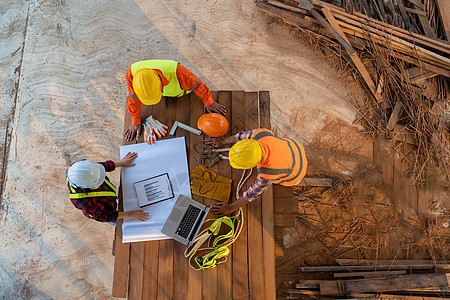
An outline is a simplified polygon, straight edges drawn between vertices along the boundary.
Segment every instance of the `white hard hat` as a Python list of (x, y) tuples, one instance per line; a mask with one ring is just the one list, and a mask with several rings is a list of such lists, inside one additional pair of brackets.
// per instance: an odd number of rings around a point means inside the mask
[(82, 188), (94, 188), (99, 186), (104, 183), (105, 177), (105, 170), (104, 166), (98, 163), (88, 160), (82, 160), (71, 165), (67, 171), (67, 176), (69, 181), (72, 186)]

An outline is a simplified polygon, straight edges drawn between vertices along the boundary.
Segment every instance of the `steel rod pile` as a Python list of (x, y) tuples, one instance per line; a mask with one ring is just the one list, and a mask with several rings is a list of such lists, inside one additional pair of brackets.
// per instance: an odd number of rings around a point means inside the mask
[[(351, 13), (342, 8), (323, 1), (291, 0), (263, 0), (256, 3), (259, 9), (273, 16), (281, 18), (287, 23), (296, 27), (302, 35), (320, 47), (323, 52), (333, 54), (350, 66), (367, 92), (368, 97), (366, 101), (357, 100), (354, 104), (359, 112), (358, 120), (371, 135), (381, 134), (393, 141), (395, 147), (409, 165), (408, 169), (414, 183), (424, 183), (431, 169), (435, 172), (437, 167), (447, 182), (450, 175), (450, 139), (449, 128), (450, 122), (449, 105), (450, 43), (437, 37), (445, 38), (442, 22), (432, 21), (440, 19), (430, 0), (360, 1), (349, 9), (350, 0), (340, 1)], [(361, 12), (352, 11), (359, 8)]]

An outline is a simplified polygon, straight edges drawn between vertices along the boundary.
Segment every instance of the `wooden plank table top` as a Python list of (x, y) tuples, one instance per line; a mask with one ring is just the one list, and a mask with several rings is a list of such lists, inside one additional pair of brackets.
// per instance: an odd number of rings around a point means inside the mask
[[(275, 299), (276, 294), (275, 281), (275, 253), (273, 207), (273, 191), (271, 187), (261, 197), (244, 207), (244, 227), (238, 239), (231, 247), (227, 262), (207, 271), (193, 271), (184, 255), (186, 246), (172, 240), (168, 240), (128, 243), (122, 243), (122, 221), (118, 222), (115, 240), (115, 258), (112, 296), (120, 298), (137, 299)], [(227, 118), (230, 123), (230, 130), (227, 135), (234, 134), (242, 130), (250, 130), (261, 127), (270, 129), (270, 97), (268, 92), (221, 91), (212, 93), (213, 99), (227, 107)], [(196, 128), (197, 119), (204, 113), (203, 102), (192, 92), (184, 97), (163, 99), (157, 105), (151, 106), (142, 105), (141, 116), (142, 123), (150, 115), (171, 128), (175, 120)], [(179, 128), (174, 137), (185, 137), (190, 172), (198, 165), (196, 153), (190, 150), (194, 144), (203, 142), (204, 135), (199, 136)], [(236, 201), (236, 187), (242, 174), (240, 170), (232, 169), (227, 161), (222, 160), (210, 168), (222, 175), (233, 179), (230, 201)], [(193, 195), (193, 199), (207, 205), (216, 201)], [(125, 110), (124, 130), (131, 124), (131, 116)], [(257, 174), (253, 174), (241, 190), (241, 194), (250, 184)], [(122, 194), (120, 190), (119, 195), (119, 210), (122, 206)], [(143, 143), (143, 132), (138, 141)], [(124, 145), (134, 143), (127, 142), (123, 140)], [(216, 217), (211, 214), (206, 219)], [(171, 135), (164, 138), (173, 138)]]

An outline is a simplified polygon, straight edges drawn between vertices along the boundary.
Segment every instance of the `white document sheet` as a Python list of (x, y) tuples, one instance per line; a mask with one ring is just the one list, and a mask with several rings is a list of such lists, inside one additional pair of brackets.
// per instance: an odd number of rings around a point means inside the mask
[[(141, 209), (149, 213), (151, 218), (143, 222), (130, 218), (125, 218), (123, 224), (123, 242), (134, 242), (165, 239), (169, 239), (169, 237), (161, 233), (161, 229), (170, 213), (179, 193), (191, 198), (190, 183), (188, 169), (187, 157), (184, 137), (158, 141), (151, 145), (145, 143), (129, 145), (120, 147), (120, 157), (122, 158), (129, 152), (134, 152), (138, 153), (138, 157), (134, 160), (135, 166), (122, 168), (121, 173), (124, 211), (128, 211)], [(167, 172), (171, 181), (174, 194), (174, 198), (141, 208), (139, 206), (137, 195), (134, 187), (134, 183), (155, 176), (162, 174)]]

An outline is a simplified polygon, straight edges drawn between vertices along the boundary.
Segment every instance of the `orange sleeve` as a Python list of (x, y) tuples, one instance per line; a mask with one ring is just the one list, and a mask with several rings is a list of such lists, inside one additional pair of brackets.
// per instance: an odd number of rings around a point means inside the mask
[(180, 84), (181, 89), (188, 91), (192, 91), (198, 96), (202, 99), (205, 106), (210, 106), (214, 101), (212, 97), (209, 89), (202, 81), (202, 80), (195, 75), (182, 65), (178, 63), (176, 72), (177, 78)]
[(128, 101), (128, 111), (130, 114), (132, 118), (132, 124), (137, 125), (141, 124), (140, 116), (141, 112), (141, 102), (137, 96), (136, 95), (134, 91), (132, 83), (133, 81), (133, 76), (131, 72), (131, 66), (127, 71), (126, 76), (128, 92), (129, 92), (127, 99)]

